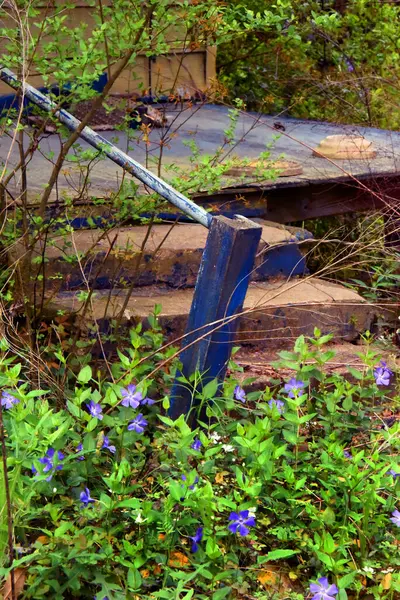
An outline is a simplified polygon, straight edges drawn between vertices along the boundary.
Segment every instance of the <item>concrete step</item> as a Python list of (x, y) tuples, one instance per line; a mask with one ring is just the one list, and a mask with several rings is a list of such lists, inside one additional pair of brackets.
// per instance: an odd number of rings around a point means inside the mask
[[(87, 289), (87, 284), (95, 289), (126, 288), (134, 279), (137, 286), (147, 286), (157, 284), (167, 284), (173, 287), (194, 287), (200, 262), (207, 237), (207, 230), (200, 225), (192, 224), (157, 224), (152, 227), (148, 237), (148, 226), (138, 226), (114, 228), (107, 231), (101, 229), (81, 230), (61, 235), (53, 235), (46, 240), (46, 279), (49, 283), (49, 289), (60, 291)], [(257, 268), (253, 276), (253, 280), (266, 280), (272, 277), (281, 276), (286, 278), (306, 274), (306, 263), (300, 248), (306, 247), (301, 243), (313, 236), (303, 229), (282, 226), (262, 221), (263, 232), (256, 264)], [(35, 255), (43, 255), (43, 240), (36, 244)], [(145, 246), (139, 269), (137, 267), (141, 249), (145, 241)]]
[[(255, 344), (259, 347), (289, 347), (300, 334), (312, 335), (316, 326), (324, 333), (333, 333), (336, 340), (353, 340), (370, 327), (378, 310), (353, 291), (340, 285), (309, 277), (305, 279), (256, 283), (250, 284), (244, 307), (246, 312), (240, 318), (238, 337), (238, 344)], [(153, 310), (155, 305), (161, 305), (159, 321), (169, 340), (175, 339), (184, 333), (193, 295), (193, 289), (170, 290), (172, 288), (151, 286), (143, 288), (136, 288), (129, 300), (121, 321), (121, 327), (125, 328), (139, 321), (146, 322), (148, 316)], [(90, 308), (86, 314), (82, 315), (82, 301), (77, 293), (69, 292), (60, 293), (45, 304), (48, 316), (56, 315), (58, 311), (73, 315), (84, 330), (95, 319), (100, 330), (106, 334), (110, 330), (110, 322), (119, 315), (127, 293), (122, 290), (96, 292)]]

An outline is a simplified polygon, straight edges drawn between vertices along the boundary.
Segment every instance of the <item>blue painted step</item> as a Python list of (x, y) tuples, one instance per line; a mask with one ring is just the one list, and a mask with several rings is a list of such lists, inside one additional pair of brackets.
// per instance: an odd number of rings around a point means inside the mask
[[(174, 226), (167, 224), (158, 224), (153, 226), (145, 246), (139, 269), (137, 265), (141, 248), (148, 230), (148, 226), (138, 226), (110, 229), (106, 231), (102, 229), (79, 230), (69, 234), (58, 235), (54, 234), (48, 238), (45, 255), (47, 280), (51, 289), (58, 291), (87, 289), (87, 284), (96, 289), (126, 288), (134, 279), (138, 286), (148, 286), (156, 284), (165, 284), (177, 288), (194, 287), (208, 231), (200, 225), (188, 224), (178, 224)], [(304, 275), (307, 271), (306, 262), (301, 250), (304, 238), (310, 237), (309, 233), (302, 230), (259, 221), (263, 228), (261, 241), (257, 253), (256, 268), (251, 279), (258, 281), (263, 281), (278, 277), (285, 278)], [(42, 254), (44, 242), (38, 242), (34, 252), (38, 256)], [(79, 261), (75, 258), (78, 252)]]

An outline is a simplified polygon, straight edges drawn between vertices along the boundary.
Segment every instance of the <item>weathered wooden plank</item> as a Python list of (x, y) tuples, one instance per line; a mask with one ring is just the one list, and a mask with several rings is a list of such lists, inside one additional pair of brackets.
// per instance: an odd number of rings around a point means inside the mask
[[(197, 371), (202, 375), (198, 390), (208, 382), (216, 378), (222, 380), (225, 374), (239, 320), (231, 318), (241, 311), (247, 291), (262, 230), (257, 224), (242, 218), (231, 220), (219, 215), (212, 220), (197, 280), (186, 330), (187, 334), (183, 343), (184, 348), (180, 356), (182, 363), (182, 373), (187, 379)], [(173, 419), (182, 414), (187, 415), (192, 422), (195, 417), (195, 404), (193, 400), (194, 391), (177, 380), (173, 387), (169, 414)]]
[(285, 223), (342, 214), (350, 212), (365, 212), (377, 210), (398, 211), (400, 196), (400, 174), (383, 174), (359, 178), (361, 185), (352, 178), (322, 181), (306, 181), (277, 184), (269, 187), (237, 188), (225, 189), (211, 195), (203, 194), (197, 194), (193, 196), (194, 200), (208, 210), (219, 211), (228, 216), (235, 213), (243, 214), (249, 217), (259, 217), (274, 222)]

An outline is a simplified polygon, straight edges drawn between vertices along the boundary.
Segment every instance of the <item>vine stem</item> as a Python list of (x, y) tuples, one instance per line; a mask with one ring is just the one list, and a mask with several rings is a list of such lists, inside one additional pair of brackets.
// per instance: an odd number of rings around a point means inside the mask
[[(0, 400), (0, 438), (2, 458), (4, 482), (6, 498), (7, 516), (8, 540), (8, 547), (10, 564), (11, 566), (14, 558), (13, 533), (13, 523), (11, 501), (7, 469), (7, 457), (5, 439), (5, 435), (3, 419), (3, 407)], [(12, 569), (10, 573), (11, 579), (11, 596), (12, 600), (17, 600), (15, 586), (15, 581), (14, 572)]]

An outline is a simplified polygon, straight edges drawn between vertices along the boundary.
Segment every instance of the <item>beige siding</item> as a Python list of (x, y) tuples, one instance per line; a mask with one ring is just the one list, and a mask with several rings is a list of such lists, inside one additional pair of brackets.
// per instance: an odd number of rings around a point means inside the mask
[[(116, 93), (137, 93), (141, 94), (149, 91), (151, 85), (152, 93), (170, 93), (183, 90), (192, 93), (205, 90), (208, 86), (211, 79), (215, 77), (215, 48), (198, 48), (192, 51), (184, 50), (183, 46), (189, 46), (189, 40), (185, 40), (185, 32), (183, 28), (176, 27), (170, 29), (167, 34), (168, 41), (174, 42), (175, 50), (166, 55), (151, 59), (145, 56), (139, 56), (135, 64), (131, 66), (129, 70), (124, 71), (114, 86), (112, 91)], [(87, 2), (79, 1), (74, 8), (68, 12), (67, 25), (71, 28), (76, 27), (83, 22), (88, 24), (87, 35), (88, 37), (94, 25), (92, 9)], [(32, 76), (28, 80), (32, 85), (41, 86), (43, 82), (40, 77)], [(0, 95), (12, 93), (9, 87), (0, 81)], [(12, 20), (5, 18), (0, 18), (0, 26), (4, 27), (11, 26)], [(36, 24), (45, 18), (46, 9), (42, 8), (40, 17), (35, 18)], [(53, 0), (52, 4), (53, 8), (62, 3), (62, 0)], [(113, 5), (111, 0), (103, 0), (103, 4)]]

